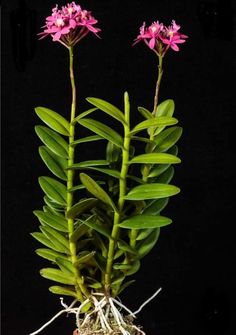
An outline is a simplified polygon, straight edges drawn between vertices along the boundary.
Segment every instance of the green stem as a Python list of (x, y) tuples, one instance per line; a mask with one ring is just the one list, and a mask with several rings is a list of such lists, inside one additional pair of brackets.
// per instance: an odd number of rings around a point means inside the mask
[[(72, 144), (74, 141), (75, 127), (73, 122), (75, 117), (76, 107), (76, 89), (74, 76), (73, 61), (73, 47), (71, 46), (67, 49), (69, 49), (69, 58), (70, 60), (69, 65), (72, 94), (71, 113), (69, 142), (68, 161), (68, 166), (72, 166), (74, 163), (74, 147)], [(69, 242), (69, 246), (71, 255), (71, 261), (74, 266), (77, 285), (76, 286), (76, 292), (79, 300), (83, 302), (84, 298), (83, 295), (88, 296), (89, 294), (84, 286), (83, 279), (77, 266), (76, 267), (77, 258), (77, 254), (76, 256), (77, 251), (75, 242)], [(74, 173), (73, 169), (69, 169), (67, 173), (67, 206), (66, 210), (68, 211), (73, 205), (73, 192), (68, 191), (73, 187)], [(69, 238), (73, 234), (74, 230), (74, 219), (68, 219), (68, 226)]]
[(105, 278), (105, 289), (108, 295), (110, 291), (112, 270), (114, 257), (119, 231), (119, 225), (125, 201), (124, 197), (126, 194), (126, 180), (129, 166), (128, 164), (129, 160), (130, 142), (130, 107), (128, 94), (126, 91), (125, 93), (124, 99), (125, 103), (125, 119), (126, 123), (124, 125), (124, 142), (122, 152), (122, 163), (120, 176), (119, 187), (118, 211), (114, 213), (114, 218), (112, 231), (110, 240), (109, 241), (109, 245), (107, 259)]
[[(162, 55), (158, 55), (158, 73), (155, 91), (154, 102), (153, 111), (152, 113), (154, 117), (157, 117), (157, 110), (159, 94), (161, 81), (163, 73), (163, 57)], [(148, 181), (148, 177), (150, 170), (150, 165), (145, 165), (143, 171), (143, 181), (146, 182)], [(149, 137), (152, 142), (154, 139), (154, 133), (155, 129), (152, 127), (150, 130), (150, 135)], [(152, 147), (148, 146), (149, 150), (146, 152), (150, 152), (152, 151)]]
[[(155, 91), (154, 100), (153, 112), (152, 113), (154, 117), (157, 117), (157, 110), (159, 94), (161, 81), (163, 73), (163, 56), (161, 55), (161, 51), (160, 49), (160, 54), (158, 54), (158, 74), (157, 78)], [(134, 248), (136, 244), (136, 239), (138, 232), (138, 230), (136, 230), (132, 229), (130, 235), (130, 246)], [(145, 165), (143, 170), (142, 177), (143, 181), (147, 183), (148, 181), (148, 177), (150, 170), (151, 166), (149, 164)], [(151, 128), (149, 137), (152, 142), (154, 139), (154, 130), (155, 129)], [(148, 146), (146, 147), (148, 148), (147, 152), (151, 152), (153, 148), (154, 147)]]

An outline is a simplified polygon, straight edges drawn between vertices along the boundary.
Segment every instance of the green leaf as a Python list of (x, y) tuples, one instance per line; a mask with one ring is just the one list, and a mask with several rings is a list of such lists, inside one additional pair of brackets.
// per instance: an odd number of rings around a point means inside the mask
[(109, 239), (110, 239), (111, 235), (110, 237), (110, 232), (108, 228), (100, 223), (97, 223), (93, 220), (94, 216), (93, 217), (88, 219), (82, 222), (86, 225), (92, 229), (93, 229), (101, 234), (105, 236)]
[(154, 151), (157, 152), (161, 152), (166, 151), (170, 148), (178, 141), (182, 134), (182, 128), (180, 127), (171, 127), (161, 132), (155, 139), (156, 147)]
[(169, 183), (172, 179), (174, 175), (174, 169), (171, 165), (168, 169), (159, 176), (157, 178), (155, 181), (159, 183), (169, 184)]
[(143, 121), (134, 127), (130, 132), (130, 134), (134, 134), (145, 129), (152, 127), (163, 127), (173, 125), (179, 122), (178, 121), (178, 120), (174, 118), (166, 116), (160, 116), (162, 117), (157, 117)]
[(106, 192), (90, 177), (86, 174), (85, 173), (81, 173), (80, 175), (80, 179), (82, 183), (90, 193), (94, 195), (96, 198), (109, 205), (113, 208), (116, 213), (117, 211), (116, 207), (112, 200)]
[(125, 252), (127, 252), (131, 254), (137, 254), (136, 250), (134, 249), (124, 241), (123, 240), (119, 240), (117, 244), (118, 244), (118, 248)]
[(81, 237), (85, 235), (88, 231), (89, 228), (85, 224), (81, 223), (83, 224), (79, 224), (77, 228), (74, 231), (70, 237), (70, 242), (74, 243), (78, 241), (80, 238)]
[(47, 279), (58, 282), (64, 284), (71, 285), (75, 285), (76, 283), (76, 278), (72, 275), (65, 274), (65, 273), (58, 269), (52, 268), (44, 268), (40, 270), (40, 272), (41, 276)]
[(130, 264), (116, 263), (114, 263), (113, 266), (114, 269), (117, 270), (128, 270), (132, 268), (132, 265)]
[(55, 202), (51, 199), (45, 195), (43, 199), (44, 199), (45, 204), (49, 207), (55, 212), (53, 213), (58, 213), (63, 211), (64, 213), (64, 206), (59, 204)]
[(70, 260), (68, 259), (63, 258), (59, 257), (57, 257), (56, 260), (57, 265), (58, 265), (63, 273), (71, 275), (75, 275), (76, 274), (75, 269)]
[(65, 253), (69, 253), (69, 243), (67, 239), (61, 234), (52, 228), (51, 228), (47, 226), (41, 226), (40, 228), (43, 233), (56, 247), (58, 251)]
[(116, 107), (110, 103), (101, 99), (92, 97), (88, 97), (86, 100), (90, 103), (95, 106), (101, 110), (119, 121), (123, 124), (127, 123), (126, 122), (124, 116), (124, 115), (121, 110), (120, 110)]
[[(172, 117), (173, 113), (174, 115), (175, 104), (174, 106), (174, 101), (170, 99), (167, 99), (158, 105), (156, 111), (156, 116), (158, 117), (165, 116)], [(156, 135), (160, 133), (165, 127), (164, 125), (163, 127), (157, 128), (154, 133), (154, 135)]]
[(125, 271), (125, 275), (127, 276), (132, 275), (138, 271), (140, 267), (140, 262), (139, 260), (135, 260), (132, 264), (132, 267), (127, 271)]
[(35, 215), (46, 224), (51, 227), (59, 231), (64, 232), (68, 232), (68, 226), (67, 221), (63, 216), (55, 215), (57, 214), (46, 213), (42, 211), (37, 210), (33, 212), (34, 214)]
[(155, 142), (150, 140), (150, 139), (142, 137), (136, 136), (132, 136), (132, 140), (134, 140), (144, 142), (146, 143), (155, 145)]
[(172, 116), (174, 113), (175, 105), (173, 100), (171, 99), (167, 99), (158, 105), (157, 108), (156, 113), (157, 117), (164, 116), (172, 117)]
[(67, 160), (56, 155), (49, 149), (45, 146), (40, 146), (39, 149), (39, 153), (42, 159), (50, 171), (56, 176), (61, 179), (66, 181), (67, 180), (67, 176), (64, 170), (67, 168)]
[(102, 166), (110, 164), (107, 162), (109, 161), (103, 160), (89, 160), (87, 161), (83, 161), (72, 165), (67, 168), (70, 169), (80, 169), (89, 167), (98, 166)]
[(57, 155), (63, 158), (68, 158), (68, 143), (59, 135), (54, 131), (46, 127), (37, 125), (35, 128), (35, 130), (38, 136), (45, 145), (53, 152)]
[(154, 200), (144, 209), (143, 214), (148, 215), (156, 215), (160, 213), (166, 206), (168, 204), (169, 198), (163, 198), (155, 200)]
[(87, 118), (77, 121), (83, 126), (94, 132), (109, 141), (110, 141), (119, 147), (123, 147), (123, 140), (121, 136), (115, 131), (111, 128), (98, 121), (91, 119), (85, 119)]
[(60, 295), (71, 296), (77, 299), (78, 298), (75, 292), (75, 291), (72, 290), (68, 288), (59, 286), (51, 286), (50, 288), (49, 286), (49, 291), (52, 293)]
[(98, 109), (96, 108), (92, 108), (80, 114), (73, 120), (73, 124), (77, 122), (79, 120), (92, 113)]
[(120, 177), (120, 172), (116, 170), (107, 168), (100, 168), (90, 167), (87, 169), (97, 171), (108, 175), (115, 178), (119, 179)]
[(74, 205), (68, 210), (66, 214), (67, 218), (71, 218), (73, 219), (77, 217), (81, 214), (88, 210), (89, 210), (94, 207), (97, 202), (97, 199), (95, 198), (86, 198), (88, 199), (83, 199)]
[(159, 164), (161, 165), (154, 166), (151, 170), (148, 176), (148, 178), (156, 177), (160, 175), (166, 171), (170, 166), (170, 164)]
[(55, 262), (56, 258), (59, 257), (63, 257), (63, 254), (60, 253), (50, 249), (44, 248), (40, 248), (35, 250), (36, 254), (43, 258), (44, 258), (53, 262)]
[(141, 241), (137, 244), (137, 248), (139, 256), (140, 259), (147, 255), (153, 248), (155, 245), (159, 237), (160, 233), (160, 228), (158, 228), (154, 230), (146, 239)]
[(106, 258), (105, 258), (98, 252), (97, 252), (94, 257), (97, 265), (103, 274), (104, 273), (106, 272)]
[(67, 191), (66, 186), (58, 181), (50, 177), (42, 176), (43, 177), (39, 177), (39, 183), (42, 189), (49, 198), (51, 199), (55, 202), (61, 205), (66, 205)]
[(143, 215), (136, 215), (125, 220), (118, 225), (122, 228), (133, 229), (138, 229), (155, 228), (162, 227), (168, 225), (172, 222), (172, 220), (166, 217), (162, 216), (157, 216), (147, 215), (141, 214)]
[(180, 192), (179, 188), (173, 185), (156, 183), (152, 183), (154, 184), (146, 184), (137, 186), (132, 189), (124, 198), (124, 199), (129, 200), (136, 200), (155, 199), (164, 198), (175, 195), (176, 194)]
[(64, 253), (65, 252), (64, 248), (59, 247), (59, 248), (52, 243), (43, 233), (39, 232), (35, 232), (30, 234), (38, 241), (49, 248), (56, 251)]
[(97, 135), (91, 135), (93, 136), (89, 136), (81, 138), (71, 143), (73, 144), (70, 144), (74, 146), (78, 144), (90, 142), (99, 140), (103, 140), (103, 138), (101, 136)]
[(146, 229), (140, 230), (140, 231), (136, 238), (137, 241), (143, 240), (147, 238), (153, 231), (155, 229), (151, 228), (148, 228), (150, 229)]
[(76, 263), (76, 265), (89, 263), (91, 260), (92, 258), (93, 260), (95, 253), (96, 255), (96, 251), (91, 251), (93, 252), (86, 251), (86, 252), (82, 254), (82, 255), (78, 257), (78, 259)]
[(142, 154), (133, 158), (129, 161), (129, 164), (139, 163), (146, 164), (173, 164), (180, 163), (181, 161), (179, 158), (173, 155), (166, 153), (145, 153), (147, 154)]
[(118, 161), (120, 157), (121, 157), (122, 153), (121, 149), (111, 142), (108, 142), (106, 148), (106, 158), (109, 163), (119, 162)]
[(143, 107), (138, 107), (138, 110), (144, 118), (149, 119), (150, 119), (154, 118), (151, 112), (150, 111)]
[(43, 107), (38, 107), (36, 108), (35, 109), (36, 113), (41, 120), (51, 128), (61, 134), (67, 136), (69, 136), (70, 133), (69, 132), (70, 125), (68, 121), (63, 117), (59, 114), (55, 112), (50, 109)]

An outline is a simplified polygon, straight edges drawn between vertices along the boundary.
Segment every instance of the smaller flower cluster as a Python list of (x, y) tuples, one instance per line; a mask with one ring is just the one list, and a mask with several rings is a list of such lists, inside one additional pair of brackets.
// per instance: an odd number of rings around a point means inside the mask
[(170, 26), (167, 27), (157, 21), (152, 23), (149, 27), (146, 27), (146, 23), (144, 22), (140, 29), (140, 33), (135, 40), (134, 44), (139, 43), (137, 42), (144, 41), (148, 46), (148, 47), (159, 55), (164, 56), (168, 49), (170, 48), (175, 51), (179, 51), (178, 44), (184, 43), (186, 38), (189, 37), (179, 32), (180, 26), (173, 20)]
[(91, 31), (93, 33), (97, 36), (97, 33), (101, 30), (93, 25), (97, 24), (97, 20), (92, 16), (90, 12), (86, 10), (82, 10), (81, 6), (76, 4), (75, 1), (64, 6), (60, 9), (58, 9), (58, 5), (52, 9), (52, 14), (46, 18), (46, 25), (42, 28), (45, 28), (43, 32), (38, 34), (43, 38), (49, 35), (51, 35), (54, 41), (60, 42), (66, 46), (74, 45)]

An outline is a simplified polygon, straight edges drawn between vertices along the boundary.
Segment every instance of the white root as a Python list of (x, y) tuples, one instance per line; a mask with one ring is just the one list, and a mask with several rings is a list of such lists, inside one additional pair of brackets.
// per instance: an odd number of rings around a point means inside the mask
[[(93, 331), (94, 334), (97, 333), (101, 334), (101, 330), (103, 330), (103, 334), (112, 334), (114, 330), (113, 327), (117, 330), (119, 330), (122, 335), (131, 335), (134, 333), (130, 330), (133, 329), (140, 335), (145, 335), (145, 333), (139, 328), (130, 322), (127, 323), (120, 311), (123, 309), (130, 314), (127, 315), (133, 317), (131, 318), (136, 318), (136, 316), (143, 308), (146, 305), (153, 299), (154, 299), (161, 290), (160, 287), (156, 292), (141, 305), (137, 311), (133, 312), (120, 302), (116, 299), (111, 297), (107, 297), (101, 293), (92, 293), (91, 298), (87, 298), (79, 307), (75, 307), (75, 304), (79, 301), (74, 300), (69, 306), (63, 302), (63, 298), (60, 298), (63, 309), (54, 316), (46, 323), (40, 328), (34, 332), (33, 332), (28, 335), (34, 335), (38, 334), (49, 325), (53, 322), (61, 315), (64, 313), (71, 313), (75, 314), (76, 318), (76, 323), (77, 329), (79, 334), (85, 334), (83, 330), (91, 328), (91, 317), (95, 314), (96, 323), (98, 331)], [(94, 307), (91, 312), (87, 313), (84, 317), (81, 316), (83, 307), (90, 302), (92, 302)]]

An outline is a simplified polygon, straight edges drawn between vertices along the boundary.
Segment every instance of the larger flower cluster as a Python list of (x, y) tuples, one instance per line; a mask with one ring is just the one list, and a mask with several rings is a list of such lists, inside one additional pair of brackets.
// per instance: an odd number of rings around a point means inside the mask
[(156, 52), (159, 56), (160, 55), (164, 56), (167, 50), (171, 48), (175, 51), (179, 51), (178, 44), (184, 43), (186, 38), (189, 37), (179, 32), (180, 26), (173, 20), (170, 26), (167, 27), (157, 21), (152, 23), (149, 27), (146, 27), (146, 23), (144, 22), (140, 29), (140, 33), (135, 40), (134, 44), (139, 43), (137, 42), (143, 41), (147, 44), (149, 48)]
[(64, 6), (60, 9), (58, 9), (58, 5), (52, 9), (52, 14), (46, 18), (46, 25), (42, 28), (45, 28), (43, 32), (38, 34), (43, 38), (49, 35), (53, 36), (52, 37), (53, 41), (58, 41), (67, 46), (74, 45), (91, 31), (93, 33), (97, 36), (97, 33), (101, 30), (93, 25), (97, 24), (97, 20), (92, 16), (90, 12), (86, 10), (82, 10), (81, 6), (73, 2)]

